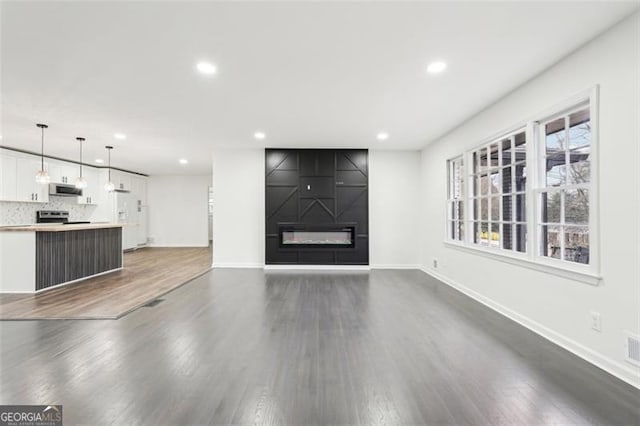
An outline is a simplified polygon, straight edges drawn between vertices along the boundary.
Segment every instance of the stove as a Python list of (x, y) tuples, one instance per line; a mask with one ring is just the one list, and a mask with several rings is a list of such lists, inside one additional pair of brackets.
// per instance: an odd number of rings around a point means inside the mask
[(69, 211), (58, 211), (42, 210), (37, 212), (36, 223), (67, 223), (69, 220)]

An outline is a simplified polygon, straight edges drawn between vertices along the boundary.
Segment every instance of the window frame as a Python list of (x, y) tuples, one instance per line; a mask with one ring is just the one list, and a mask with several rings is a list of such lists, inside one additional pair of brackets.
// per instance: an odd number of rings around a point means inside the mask
[[(462, 154), (464, 169), (465, 191), (463, 202), (465, 235), (463, 241), (451, 239), (447, 228), (444, 242), (449, 246), (492, 258), (598, 286), (601, 280), (600, 270), (599, 183), (599, 87), (595, 86), (571, 97), (538, 114), (488, 138), (466, 150)], [(541, 169), (545, 153), (544, 136), (544, 124), (553, 119), (585, 108), (589, 108), (591, 127), (590, 156), (589, 209), (588, 229), (589, 233), (589, 265), (543, 256), (540, 249), (542, 226), (542, 206), (540, 194), (550, 189), (541, 184), (545, 177)], [(526, 137), (526, 159), (527, 177), (525, 189), (527, 238), (526, 243), (526, 252), (519, 252), (513, 249), (503, 249), (502, 234), (500, 248), (474, 243), (475, 234), (473, 212), (474, 193), (473, 166), (473, 153), (520, 132), (524, 129)], [(447, 210), (449, 207), (449, 188), (447, 184)], [(450, 161), (461, 157), (458, 155), (447, 160), (447, 166)], [(450, 225), (449, 215), (447, 211), (447, 227)], [(500, 198), (504, 195), (501, 191)]]
[[(466, 192), (468, 184), (466, 181), (465, 155), (459, 155), (447, 160), (447, 178), (446, 211), (445, 240), (460, 242), (464, 242), (468, 233), (466, 215), (467, 215), (466, 196)], [(455, 198), (453, 195), (454, 176), (453, 175), (454, 165), (460, 162), (461, 178), (460, 198)], [(463, 233), (462, 238), (452, 238), (451, 226), (457, 221), (463, 228)], [(462, 215), (454, 219), (452, 212), (452, 204), (458, 202), (462, 204)]]

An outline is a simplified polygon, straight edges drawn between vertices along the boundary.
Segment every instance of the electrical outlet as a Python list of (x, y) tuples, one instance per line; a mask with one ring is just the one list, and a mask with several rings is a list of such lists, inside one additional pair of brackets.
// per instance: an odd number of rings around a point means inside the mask
[(433, 260), (433, 268), (436, 269), (438, 268), (438, 261), (435, 257)]
[(590, 314), (591, 324), (591, 328), (596, 331), (601, 332), (602, 332), (602, 325), (601, 314), (597, 312), (591, 311)]

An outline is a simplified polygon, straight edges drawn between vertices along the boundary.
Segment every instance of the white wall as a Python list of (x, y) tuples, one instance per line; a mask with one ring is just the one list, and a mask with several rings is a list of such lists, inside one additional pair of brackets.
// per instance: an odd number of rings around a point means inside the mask
[(208, 190), (211, 180), (210, 176), (168, 176), (150, 176), (147, 183), (148, 221), (149, 238), (153, 239), (150, 245), (155, 246), (179, 247), (184, 246), (208, 246)]
[[(213, 225), (213, 251), (214, 267), (260, 267), (264, 265), (265, 234), (264, 225), (264, 190), (264, 150), (220, 150), (213, 153), (213, 192), (214, 202)], [(370, 264), (374, 267), (417, 267), (420, 263), (420, 245), (415, 232), (419, 217), (420, 151), (370, 151), (369, 201), (370, 235)]]
[(419, 224), (420, 204), (420, 185), (421, 153), (417, 151), (379, 151), (371, 150), (369, 154), (369, 224), (370, 246), (370, 264), (372, 268), (407, 267), (417, 268), (420, 264), (420, 239), (416, 237)]
[[(422, 156), (423, 201), (422, 218), (425, 225), (422, 263), (428, 272), (436, 273), (445, 280), (607, 370), (636, 385), (640, 385), (640, 370), (624, 361), (624, 331), (640, 333), (640, 232), (638, 228), (640, 214), (639, 197), (640, 132), (638, 126), (640, 112), (638, 18), (637, 14), (574, 53), (425, 149)], [(572, 95), (600, 84), (600, 171), (601, 271), (604, 278), (600, 286), (594, 286), (542, 272), (505, 263), (447, 246), (443, 242), (445, 217), (446, 160), (478, 144), (481, 140), (550, 108)], [(602, 313), (602, 333), (590, 329), (590, 310)], [(439, 267), (436, 271), (430, 270), (433, 258), (439, 258)]]
[(213, 267), (260, 267), (264, 265), (265, 251), (265, 163), (264, 150), (221, 150), (213, 152)]

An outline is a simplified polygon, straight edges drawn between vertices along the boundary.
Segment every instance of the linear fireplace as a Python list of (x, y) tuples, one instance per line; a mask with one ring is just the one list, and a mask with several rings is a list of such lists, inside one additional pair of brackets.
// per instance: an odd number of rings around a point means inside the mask
[(328, 228), (322, 228), (301, 226), (296, 229), (289, 227), (280, 227), (280, 246), (283, 248), (302, 248), (306, 247), (321, 248), (353, 248), (355, 245), (355, 227), (351, 226), (338, 228), (334, 227)]
[(368, 150), (352, 149), (265, 149), (265, 265), (367, 265), (369, 261), (368, 208)]

